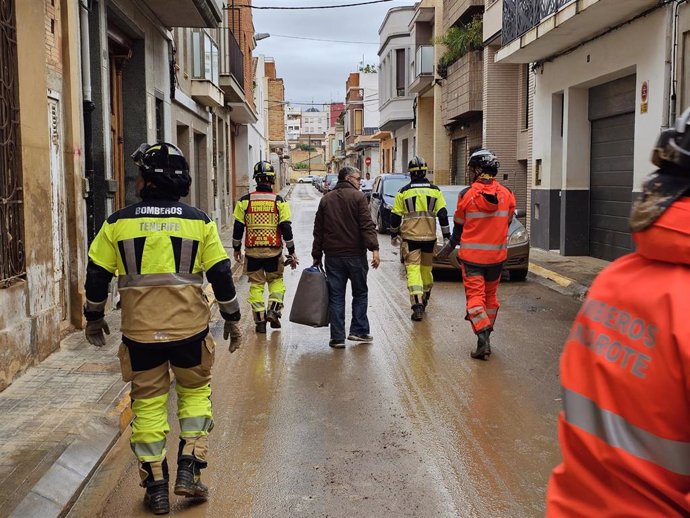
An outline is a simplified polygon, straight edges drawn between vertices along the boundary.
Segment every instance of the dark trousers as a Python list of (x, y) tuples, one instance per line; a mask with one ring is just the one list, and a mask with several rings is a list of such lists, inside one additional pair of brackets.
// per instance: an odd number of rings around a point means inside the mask
[(369, 334), (370, 330), (367, 314), (368, 296), (367, 275), (368, 271), (367, 254), (354, 257), (332, 257), (326, 256), (325, 263), (329, 293), (329, 311), (330, 339), (335, 340), (345, 340), (345, 298), (347, 282), (350, 279), (352, 292), (352, 318), (350, 326), (350, 334), (363, 335)]

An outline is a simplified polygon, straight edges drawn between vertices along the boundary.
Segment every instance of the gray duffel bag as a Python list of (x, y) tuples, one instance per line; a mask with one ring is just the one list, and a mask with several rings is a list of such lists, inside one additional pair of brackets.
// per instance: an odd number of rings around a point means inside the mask
[(295, 294), (289, 318), (290, 321), (299, 324), (315, 327), (326, 327), (329, 325), (328, 312), (328, 290), (325, 272), (319, 267), (312, 266), (303, 270)]

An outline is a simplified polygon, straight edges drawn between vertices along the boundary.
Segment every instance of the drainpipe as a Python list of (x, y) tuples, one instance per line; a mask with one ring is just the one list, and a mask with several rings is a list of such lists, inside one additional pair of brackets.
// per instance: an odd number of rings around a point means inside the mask
[(87, 236), (90, 244), (96, 234), (95, 221), (94, 188), (94, 175), (92, 133), (92, 113), (96, 107), (92, 100), (91, 83), (89, 30), (89, 14), (91, 9), (90, 0), (80, 0), (80, 28), (81, 50), (81, 63), (84, 129), (84, 142), (85, 174), (88, 187), (85, 193), (87, 208)]

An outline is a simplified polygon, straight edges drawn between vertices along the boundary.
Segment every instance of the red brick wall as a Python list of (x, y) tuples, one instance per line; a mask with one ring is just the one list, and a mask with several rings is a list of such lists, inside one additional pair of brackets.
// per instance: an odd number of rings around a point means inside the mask
[[(269, 141), (285, 141), (284, 109), (283, 103), (284, 99), (284, 86), (283, 79), (268, 79), (268, 105)], [(273, 64), (274, 73), (275, 71), (275, 65)]]

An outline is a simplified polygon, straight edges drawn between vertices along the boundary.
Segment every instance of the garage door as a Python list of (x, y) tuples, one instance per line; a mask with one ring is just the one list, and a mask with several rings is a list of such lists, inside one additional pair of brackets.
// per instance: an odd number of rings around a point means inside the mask
[(628, 222), (632, 201), (634, 147), (635, 97), (636, 87), (635, 76), (631, 76), (590, 89), (591, 153), (590, 190), (589, 247), (591, 256), (607, 260), (613, 260), (632, 251), (633, 245)]

